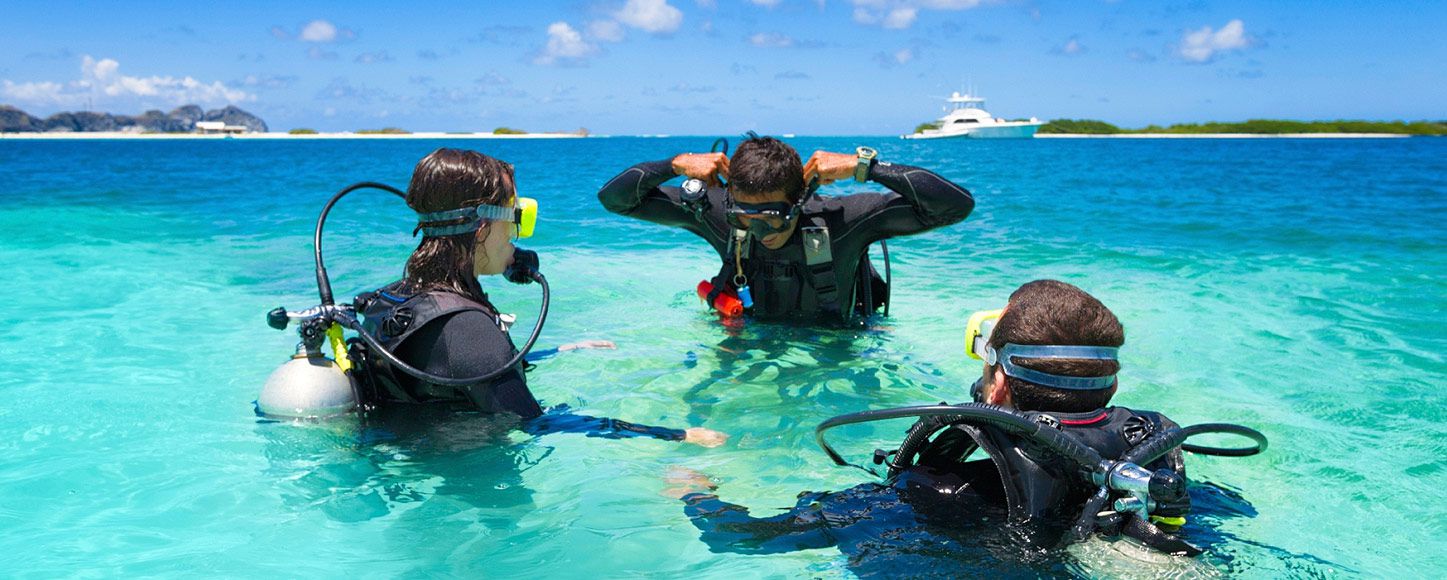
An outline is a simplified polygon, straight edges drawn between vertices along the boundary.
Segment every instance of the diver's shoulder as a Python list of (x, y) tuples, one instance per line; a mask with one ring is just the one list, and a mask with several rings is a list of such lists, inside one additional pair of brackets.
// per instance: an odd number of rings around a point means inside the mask
[(1112, 420), (1126, 420), (1132, 417), (1140, 417), (1155, 424), (1159, 427), (1164, 428), (1172, 428), (1180, 426), (1162, 412), (1143, 409), (1136, 409), (1120, 406), (1113, 406), (1105, 409)]

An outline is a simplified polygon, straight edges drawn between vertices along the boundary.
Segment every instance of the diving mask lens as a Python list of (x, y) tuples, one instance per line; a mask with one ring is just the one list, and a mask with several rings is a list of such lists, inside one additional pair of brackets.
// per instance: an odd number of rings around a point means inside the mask
[(528, 238), (532, 236), (534, 232), (538, 210), (538, 201), (532, 198), (526, 198), (520, 197), (517, 201), (516, 233), (518, 238)]
[(730, 201), (726, 214), (726, 220), (731, 227), (741, 230), (746, 230), (760, 237), (786, 231), (791, 227), (801, 211), (800, 203), (791, 205), (780, 202), (764, 204), (744, 204)]
[(977, 360), (986, 360), (986, 349), (994, 327), (1003, 313), (1003, 309), (976, 312), (969, 319), (966, 330), (965, 343), (965, 348), (969, 356)]

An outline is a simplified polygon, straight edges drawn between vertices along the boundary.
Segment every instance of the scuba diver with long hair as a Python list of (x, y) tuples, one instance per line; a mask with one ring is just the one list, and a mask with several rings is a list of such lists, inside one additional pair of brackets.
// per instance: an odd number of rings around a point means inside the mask
[[(837, 464), (849, 464), (824, 440), (824, 432), (838, 426), (887, 419), (919, 417), (896, 452), (875, 451), (874, 463), (889, 468), (884, 482), (863, 484), (841, 492), (805, 492), (787, 513), (759, 518), (711, 493), (717, 487), (698, 474), (683, 472), (670, 478), (684, 499), (686, 512), (714, 552), (770, 553), (838, 546), (862, 576), (904, 564), (900, 571), (940, 570), (954, 560), (970, 566), (958, 572), (979, 575), (983, 566), (1012, 571), (1021, 558), (1095, 534), (1127, 538), (1168, 554), (1195, 555), (1201, 551), (1171, 533), (1180, 529), (1190, 508), (1182, 450), (1218, 455), (1246, 456), (1265, 449), (1265, 436), (1240, 426), (1212, 424), (1182, 428), (1160, 413), (1108, 406), (1118, 387), (1118, 349), (1124, 342), (1124, 330), (1115, 315), (1096, 299), (1075, 286), (1047, 279), (1024, 284), (1011, 295), (1006, 309), (974, 315), (967, 330), (966, 352), (985, 361), (983, 375), (971, 389), (975, 403), (867, 411), (830, 419), (818, 427), (818, 442)], [(1234, 433), (1255, 439), (1255, 448), (1220, 449), (1184, 444), (1186, 437), (1202, 433)], [(930, 563), (906, 563), (913, 558), (926, 558)], [(987, 457), (970, 460), (976, 450)]]
[[(690, 154), (634, 165), (607, 182), (597, 196), (610, 212), (686, 230), (705, 239), (723, 261), (718, 275), (699, 285), (700, 296), (717, 309), (769, 320), (797, 319), (848, 322), (871, 315), (888, 302), (890, 288), (869, 263), (869, 245), (894, 237), (916, 234), (965, 220), (975, 206), (970, 192), (928, 170), (878, 160), (874, 150), (861, 146), (855, 155), (817, 151), (803, 164), (794, 148), (778, 139), (750, 135), (730, 157), (720, 152)], [(890, 192), (823, 197), (816, 194), (816, 187), (851, 178), (860, 183), (871, 181), (889, 188)], [(689, 177), (680, 188), (662, 185), (679, 176)]]
[[(258, 412), (267, 416), (314, 417), (335, 409), (406, 415), (441, 409), (515, 415), (528, 433), (575, 432), (606, 438), (650, 437), (714, 447), (722, 444), (728, 436), (706, 428), (672, 429), (573, 414), (564, 407), (545, 411), (527, 387), (525, 356), (540, 332), (548, 301), (547, 283), (538, 271), (538, 254), (513, 247), (513, 238), (530, 236), (536, 219), (536, 201), (517, 197), (512, 166), (476, 151), (440, 148), (418, 161), (405, 196), (406, 204), (417, 213), (421, 241), (407, 262), (403, 279), (359, 296), (348, 306), (334, 305), (321, 256), (321, 225), (335, 201), (358, 187), (372, 187), (402, 194), (389, 187), (366, 183), (343, 190), (325, 207), (316, 232), (317, 275), (323, 305), (299, 314), (276, 309), (268, 317), (274, 328), (284, 328), (290, 320), (302, 320), (303, 345), (293, 361), (272, 375), (258, 400)], [(544, 290), (543, 313), (522, 351), (515, 346), (508, 332), (513, 317), (497, 311), (477, 277), (500, 274), (516, 284), (539, 282)], [(320, 358), (321, 329), (336, 322), (326, 334), (335, 333), (333, 349), (339, 349), (342, 325), (358, 332), (341, 364), (348, 363), (352, 393), (342, 392), (341, 405), (314, 405), (327, 386), (312, 379), (332, 362)], [(613, 345), (597, 341), (564, 345), (560, 350)]]

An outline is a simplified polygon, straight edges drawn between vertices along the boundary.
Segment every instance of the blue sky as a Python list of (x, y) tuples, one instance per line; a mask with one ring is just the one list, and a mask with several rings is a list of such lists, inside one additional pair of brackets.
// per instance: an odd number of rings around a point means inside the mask
[(0, 26), (0, 101), (39, 115), (84, 108), (130, 114), (192, 102), (211, 108), (232, 102), (263, 117), (275, 131), (303, 127), (337, 131), (396, 126), (417, 131), (484, 131), (505, 125), (534, 131), (585, 128), (604, 134), (723, 134), (752, 129), (775, 134), (894, 134), (938, 116), (942, 97), (971, 83), (998, 117), (1097, 118), (1123, 125), (1257, 118), (1447, 119), (1447, 42), (1441, 37), (1447, 2), (1336, 2), (879, 0), (541, 0), (530, 2), (382, 3), (254, 2), (221, 7), (201, 2), (32, 2), (7, 5)]

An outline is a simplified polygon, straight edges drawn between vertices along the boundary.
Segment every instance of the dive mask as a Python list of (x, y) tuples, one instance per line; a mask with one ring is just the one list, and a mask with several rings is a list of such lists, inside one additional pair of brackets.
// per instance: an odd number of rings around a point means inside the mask
[(514, 226), (513, 237), (518, 238), (527, 238), (533, 235), (537, 217), (538, 203), (535, 199), (518, 197), (513, 206), (502, 206), (485, 204), (481, 205), (437, 212), (419, 214), (419, 223), (414, 235), (420, 230), (424, 236), (446, 236), (476, 232), (484, 222), (501, 222), (510, 223)]
[(734, 201), (731, 195), (726, 198), (725, 212), (727, 223), (735, 229), (748, 231), (757, 237), (761, 237), (789, 230), (797, 220), (802, 211), (802, 199), (797, 203), (774, 202), (758, 204), (752, 204)]
[[(1073, 345), (1026, 345), (1007, 343), (997, 350), (989, 345), (991, 335), (996, 324), (1003, 313), (1003, 309), (978, 312), (971, 316), (967, 324), (965, 346), (969, 356), (991, 366), (1000, 365), (1005, 375), (1047, 387), (1068, 390), (1106, 390), (1117, 382), (1114, 374), (1096, 377), (1082, 377), (1052, 374), (1016, 365), (1013, 359), (1017, 357), (1035, 359), (1118, 360), (1118, 347), (1083, 346)], [(971, 392), (976, 395), (976, 386)]]
[(787, 231), (792, 228), (802, 214), (804, 203), (818, 190), (819, 184), (817, 176), (808, 183), (797, 201), (791, 204), (786, 202), (774, 202), (753, 204), (736, 201), (731, 193), (725, 197), (725, 215), (727, 223), (735, 229), (748, 231), (758, 238)]

